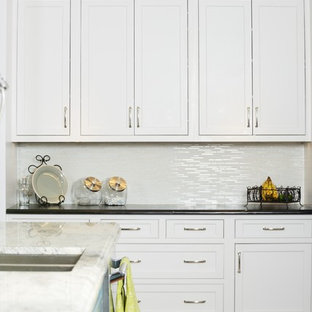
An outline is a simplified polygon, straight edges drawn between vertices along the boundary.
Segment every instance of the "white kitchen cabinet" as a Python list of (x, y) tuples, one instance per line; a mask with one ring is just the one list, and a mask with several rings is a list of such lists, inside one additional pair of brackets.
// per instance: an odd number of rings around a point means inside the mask
[(162, 285), (161, 291), (157, 285), (137, 285), (136, 290), (139, 294), (138, 298), (140, 309), (141, 311), (152, 312), (170, 312), (174, 311), (183, 312), (223, 312), (223, 285), (192, 285), (192, 286), (180, 284), (170, 284), (168, 285)]
[(88, 135), (186, 135), (188, 130), (187, 123), (187, 72), (187, 0), (178, 0), (162, 1), (144, 0), (136, 1), (128, 0), (113, 1), (109, 0), (83, 0), (82, 5), (82, 14), (81, 97), (81, 135)]
[(48, 0), (18, 0), (17, 40), (16, 89), (16, 135), (44, 136), (64, 136), (69, 135), (70, 127), (69, 119), (70, 105), (70, 0), (60, 0), (56, 1)]
[(188, 45), (187, 16), (188, 12), (187, 5), (187, 0), (137, 0), (135, 4), (135, 96), (136, 123), (135, 133), (139, 135), (186, 135), (188, 130), (187, 122), (188, 102), (188, 88), (187, 53)]
[(180, 215), (153, 215), (109, 214), (94, 215), (7, 215), (8, 221), (50, 221), (109, 222), (117, 222), (122, 230), (116, 249), (116, 257), (129, 256), (137, 297), (140, 302), (141, 311), (166, 311), (177, 312), (181, 311), (244, 312), (311, 312), (311, 281), (312, 215), (264, 215), (227, 214), (201, 215), (196, 214)]
[(200, 135), (247, 135), (252, 134), (252, 78), (251, 55), (251, 0), (240, 0), (234, 1), (224, 0), (220, 1), (216, 0), (199, 0), (199, 111), (200, 120), (199, 131)]
[(199, 131), (200, 135), (218, 135), (297, 136), (303, 136), (307, 134), (307, 115), (308, 107), (305, 96), (305, 81), (306, 77), (305, 56), (305, 28), (304, 0), (263, 0), (229, 1), (199, 0), (199, 80), (200, 122)]
[(305, 68), (304, 15), (304, 0), (253, 0), (253, 79), (254, 93), (253, 97), (254, 101), (254, 134), (259, 135), (304, 135), (306, 130), (305, 117)]
[(239, 141), (307, 141), (311, 140), (310, 7), (310, 0), (137, 0), (13, 0), (12, 5), (12, 14), (9, 18), (9, 30), (12, 34), (10, 71), (13, 77), (12, 86), (12, 141), (17, 142), (93, 142), (127, 142), (186, 141), (190, 142)]
[(236, 312), (278, 312), (282, 311), (303, 312), (311, 312), (311, 244), (236, 244), (236, 274), (235, 278), (236, 288), (235, 294), (236, 298), (235, 309)]
[(134, 101), (134, 17), (133, 0), (82, 0), (81, 37), (81, 135), (133, 135), (134, 124), (133, 119)]

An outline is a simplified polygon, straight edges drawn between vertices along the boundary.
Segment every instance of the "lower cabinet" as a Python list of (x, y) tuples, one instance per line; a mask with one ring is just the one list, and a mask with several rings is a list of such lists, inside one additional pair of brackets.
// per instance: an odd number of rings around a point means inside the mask
[(142, 312), (171, 312), (175, 311), (184, 312), (193, 312), (197, 311), (208, 312), (223, 312), (223, 285), (214, 284), (212, 285), (198, 285), (176, 284), (167, 284), (165, 285), (138, 285), (136, 288), (140, 308)]
[(311, 244), (236, 244), (236, 268), (235, 281), (236, 285), (235, 292), (235, 312), (241, 312), (311, 312), (310, 302), (311, 292)]
[(311, 312), (312, 281), (312, 215), (253, 215), (249, 214), (233, 215), (193, 215), (91, 215), (52, 216), (34, 215), (8, 215), (7, 220), (12, 221), (105, 222), (115, 222), (120, 225), (121, 233), (116, 249), (116, 258), (126, 256), (130, 259), (135, 287), (141, 312), (295, 312)]
[(131, 244), (119, 244), (116, 248), (116, 252), (119, 257), (128, 256), (132, 265), (133, 276), (137, 278), (155, 278), (170, 279), (193, 278), (219, 278), (223, 278), (223, 244), (195, 244), (191, 245), (183, 244), (138, 244), (134, 246)]

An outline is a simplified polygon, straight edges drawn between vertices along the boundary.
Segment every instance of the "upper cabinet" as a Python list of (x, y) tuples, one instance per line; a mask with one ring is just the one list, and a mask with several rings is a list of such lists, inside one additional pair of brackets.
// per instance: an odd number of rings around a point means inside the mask
[(300, 136), (306, 136), (305, 60), (305, 40), (304, 7), (303, 0), (227, 0), (223, 1), (209, 0), (199, 0), (199, 77), (200, 135), (225, 135)]
[(200, 135), (233, 135), (252, 134), (252, 84), (251, 49), (251, 4), (250, 0), (239, 0), (235, 1), (223, 0), (199, 0), (199, 97)]
[(57, 1), (49, 0), (23, 0), (18, 2), (17, 38), (16, 73), (16, 134), (20, 136), (26, 135), (31, 136), (69, 135), (69, 117), (70, 99), (69, 95), (70, 79), (70, 0), (61, 0)]
[(187, 123), (187, 109), (188, 102), (187, 79), (187, 53), (188, 49), (187, 40), (187, 0), (135, 0), (135, 108), (136, 118), (135, 133), (141, 135), (186, 135), (188, 130)]
[(13, 134), (13, 141), (185, 141), (311, 141), (311, 94), (310, 0), (13, 0), (12, 46)]
[(133, 0), (82, 0), (82, 7), (81, 30), (81, 135), (132, 135), (134, 126), (133, 116), (134, 94), (134, 15)]
[(82, 0), (82, 33), (81, 44), (82, 48), (81, 65), (81, 135), (88, 135), (187, 135), (187, 0), (141, 0), (135, 1), (135, 8), (133, 0)]
[(253, 0), (253, 74), (254, 134), (259, 135), (304, 135), (306, 132), (306, 123), (305, 116), (306, 112), (305, 85), (305, 44), (304, 5), (303, 0)]

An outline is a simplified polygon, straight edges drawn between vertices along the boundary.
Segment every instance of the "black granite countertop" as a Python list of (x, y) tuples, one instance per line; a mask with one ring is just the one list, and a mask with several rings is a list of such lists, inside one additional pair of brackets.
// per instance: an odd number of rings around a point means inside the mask
[(14, 206), (7, 209), (5, 213), (10, 214), (60, 214), (64, 214), (68, 215), (73, 214), (108, 214), (131, 215), (192, 215), (196, 214), (201, 215), (238, 214), (312, 214), (312, 205), (306, 205), (302, 206), (298, 205), (289, 205), (289, 208), (285, 205), (278, 206), (276, 205), (264, 205), (261, 209), (259, 205), (248, 205), (248, 208), (244, 205), (220, 205), (196, 205), (192, 206), (180, 205), (166, 205), (162, 204), (158, 205), (142, 204), (131, 204), (124, 206), (81, 206), (70, 204), (64, 204), (60, 206), (54, 206), (52, 205), (44, 207), (33, 203), (32, 205), (25, 207)]

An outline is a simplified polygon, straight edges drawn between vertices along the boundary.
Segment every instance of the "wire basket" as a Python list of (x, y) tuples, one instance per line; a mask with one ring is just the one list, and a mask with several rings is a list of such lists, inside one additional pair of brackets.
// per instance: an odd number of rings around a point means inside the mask
[(267, 189), (260, 186), (254, 186), (252, 187), (247, 187), (247, 203), (246, 207), (249, 203), (259, 203), (261, 208), (263, 203), (273, 203), (286, 204), (286, 207), (288, 207), (288, 204), (297, 203), (301, 206), (301, 187), (279, 187)]

